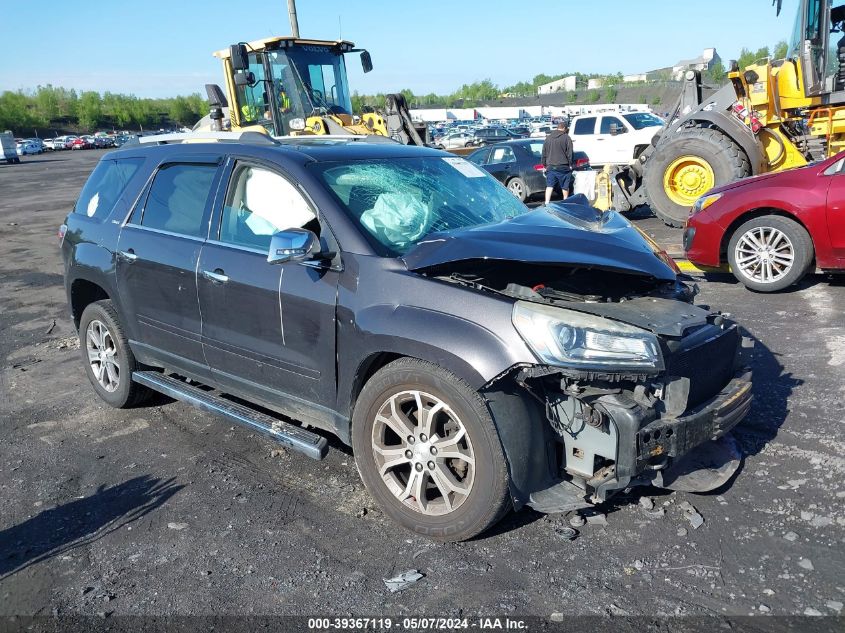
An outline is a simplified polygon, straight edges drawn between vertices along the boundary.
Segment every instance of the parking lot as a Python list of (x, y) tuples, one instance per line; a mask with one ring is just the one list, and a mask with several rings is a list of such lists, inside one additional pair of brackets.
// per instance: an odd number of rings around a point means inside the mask
[[(0, 165), (0, 421), (0, 614), (328, 614), (501, 615), (707, 614), (839, 615), (845, 601), (845, 514), (845, 441), (841, 440), (845, 415), (845, 280), (812, 275), (791, 291), (769, 295), (753, 294), (727, 276), (701, 279), (699, 302), (730, 312), (754, 339), (754, 408), (735, 433), (745, 453), (744, 467), (725, 488), (707, 496), (639, 488), (602, 506), (605, 517), (579, 528), (580, 535), (570, 542), (560, 534), (569, 517), (525, 511), (509, 516), (491, 532), (467, 543), (438, 544), (401, 530), (375, 507), (360, 481), (350, 451), (334, 439), (327, 459), (317, 463), (182, 404), (159, 399), (136, 410), (111, 410), (95, 396), (83, 372), (76, 335), (67, 313), (56, 232), (102, 150), (25, 157), (21, 165)], [(680, 242), (679, 233), (638, 212), (636, 221), (669, 247)], [(425, 577), (401, 593), (389, 594), (382, 579), (417, 568)], [(678, 506), (686, 500), (705, 518), (695, 530)]]

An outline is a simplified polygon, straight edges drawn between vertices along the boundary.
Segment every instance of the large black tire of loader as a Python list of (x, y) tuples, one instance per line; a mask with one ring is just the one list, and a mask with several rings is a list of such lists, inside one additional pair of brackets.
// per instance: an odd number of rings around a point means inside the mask
[(649, 160), (645, 163), (644, 182), (651, 209), (667, 226), (681, 227), (688, 217), (690, 208), (678, 204), (669, 198), (664, 188), (663, 178), (666, 170), (673, 161), (682, 156), (689, 155), (700, 157), (708, 162), (713, 170), (715, 181), (714, 186), (720, 186), (751, 175), (752, 171), (747, 155), (732, 139), (716, 128), (694, 128), (682, 132), (659, 143)]

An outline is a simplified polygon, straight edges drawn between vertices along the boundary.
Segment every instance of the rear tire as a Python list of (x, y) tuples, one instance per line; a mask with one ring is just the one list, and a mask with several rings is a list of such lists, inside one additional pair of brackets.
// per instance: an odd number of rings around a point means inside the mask
[[(748, 158), (744, 152), (732, 139), (716, 128), (692, 128), (660, 141), (645, 164), (644, 183), (652, 211), (667, 225), (675, 227), (683, 226), (696, 199), (714, 187), (726, 184), (751, 175), (752, 170)], [(677, 185), (667, 191), (667, 179)], [(684, 162), (684, 157), (689, 157), (688, 164)]]
[(505, 458), (495, 425), (483, 398), (465, 382), (450, 372), (434, 364), (411, 358), (401, 358), (383, 367), (365, 385), (355, 405), (352, 430), (352, 443), (357, 467), (364, 483), (380, 507), (400, 525), (419, 534), (443, 541), (462, 541), (481, 533), (496, 523), (510, 509), (509, 478)]
[(523, 203), (527, 198), (527, 188), (525, 183), (520, 177), (515, 177), (508, 181), (507, 186), (508, 190), (518, 198)]
[(153, 392), (132, 380), (132, 373), (142, 368), (135, 358), (120, 324), (118, 314), (110, 300), (103, 300), (89, 304), (82, 313), (79, 330), (80, 348), (88, 378), (99, 397), (112, 407), (119, 408), (130, 408), (145, 401)]
[(733, 275), (749, 289), (760, 292), (776, 292), (799, 282), (806, 274), (813, 260), (814, 249), (811, 237), (801, 225), (794, 221), (774, 214), (755, 218), (744, 223), (733, 232), (728, 247), (728, 259)]

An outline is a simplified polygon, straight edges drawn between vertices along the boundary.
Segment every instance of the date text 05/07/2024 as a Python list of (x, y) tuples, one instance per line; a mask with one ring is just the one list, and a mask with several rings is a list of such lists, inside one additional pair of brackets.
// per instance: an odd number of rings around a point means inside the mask
[(326, 630), (362, 630), (366, 629), (381, 630), (397, 629), (402, 630), (465, 630), (469, 629), (486, 630), (527, 630), (527, 624), (524, 619), (503, 617), (455, 618), (429, 617), (405, 617), (401, 618), (377, 617), (350, 617), (320, 618), (308, 618), (308, 629), (317, 631)]

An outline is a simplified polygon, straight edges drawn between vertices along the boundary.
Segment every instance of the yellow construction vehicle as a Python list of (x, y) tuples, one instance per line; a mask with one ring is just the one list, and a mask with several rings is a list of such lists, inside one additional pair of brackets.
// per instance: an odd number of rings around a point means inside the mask
[(401, 94), (387, 96), (387, 106), (385, 114), (371, 111), (353, 115), (345, 62), (345, 54), (359, 53), (364, 73), (373, 69), (369, 51), (356, 48), (352, 42), (342, 40), (330, 41), (290, 37), (270, 37), (246, 43), (234, 44), (213, 54), (222, 61), (225, 76), (226, 94), (216, 85), (206, 85), (212, 112), (195, 129), (231, 129), (262, 130), (274, 136), (299, 135), (376, 135), (393, 138), (405, 144), (425, 145), (427, 128), (415, 126), (412, 122), (404, 98)]
[[(647, 203), (667, 225), (682, 226), (694, 202), (709, 189), (748, 176), (800, 166), (808, 162), (825, 158), (845, 149), (845, 37), (832, 45), (831, 33), (842, 32), (845, 21), (845, 0), (800, 0), (787, 58), (780, 60), (763, 59), (742, 70), (732, 61), (728, 74), (730, 83), (707, 99), (702, 99), (701, 73), (689, 71), (685, 78), (682, 94), (664, 130), (639, 156), (637, 164), (613, 169), (610, 175), (612, 207), (624, 211)], [(782, 0), (772, 0), (780, 14)]]

